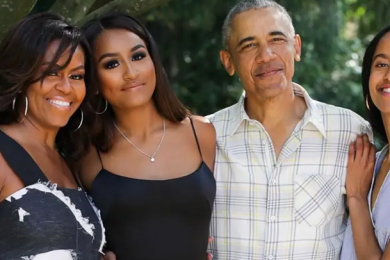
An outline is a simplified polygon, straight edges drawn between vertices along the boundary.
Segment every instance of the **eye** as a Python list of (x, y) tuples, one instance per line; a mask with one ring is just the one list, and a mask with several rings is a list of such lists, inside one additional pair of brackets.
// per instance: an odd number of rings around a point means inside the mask
[(76, 75), (71, 75), (70, 78), (74, 80), (83, 80), (84, 79), (84, 75), (82, 74), (74, 74)]
[(54, 71), (50, 71), (52, 72), (48, 72), (47, 75), (48, 76), (58, 76), (58, 72)]
[(376, 64), (376, 67), (382, 68), (383, 67), (388, 67), (388, 64), (383, 63), (380, 63)]
[(136, 61), (141, 60), (146, 57), (146, 54), (144, 52), (141, 52), (133, 54), (132, 59), (132, 61)]
[(248, 43), (250, 44), (246, 44), (243, 48), (243, 49), (247, 49), (255, 46), (255, 44), (253, 43)]
[(282, 38), (273, 38), (272, 40), (273, 42), (277, 42), (284, 41), (284, 39)]
[(116, 60), (112, 60), (110, 61), (109, 61), (104, 64), (104, 68), (108, 69), (112, 69), (117, 67), (121, 64)]

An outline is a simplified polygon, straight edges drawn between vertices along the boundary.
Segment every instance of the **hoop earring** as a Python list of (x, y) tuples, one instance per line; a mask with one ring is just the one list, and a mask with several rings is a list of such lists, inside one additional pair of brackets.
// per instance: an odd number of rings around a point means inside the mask
[(368, 101), (368, 97), (367, 95), (365, 101), (367, 109), (370, 110), (370, 107)]
[(75, 132), (80, 129), (81, 125), (82, 127), (83, 119), (83, 113), (82, 109), (80, 109), (81, 113), (81, 120), (78, 126), (73, 132)]
[(95, 114), (100, 115), (106, 112), (108, 107), (108, 103), (106, 99), (105, 102), (105, 107), (103, 111), (101, 112), (95, 112)]
[[(26, 117), (28, 110), (28, 99), (26, 95), (25, 98), (25, 109), (23, 118), (19, 123), (23, 122)], [(15, 96), (12, 103), (12, 107), (13, 111), (15, 111), (16, 99), (16, 98)]]

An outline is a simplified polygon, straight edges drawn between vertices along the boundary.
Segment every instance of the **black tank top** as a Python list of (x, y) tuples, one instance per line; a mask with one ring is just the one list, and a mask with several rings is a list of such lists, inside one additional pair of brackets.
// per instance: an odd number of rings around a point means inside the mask
[(102, 163), (102, 169), (94, 180), (91, 189), (91, 194), (97, 206), (101, 210), (103, 222), (105, 226), (107, 239), (107, 249), (113, 251), (119, 260), (205, 260), (208, 243), (209, 227), (216, 190), (216, 183), (212, 172), (204, 162), (194, 127), (191, 119), (192, 127), (197, 145), (203, 161), (196, 171), (186, 176), (167, 180), (146, 180), (123, 177), (112, 173), (104, 169)]
[(105, 240), (103, 228), (100, 217), (80, 186), (76, 189), (59, 188), (48, 180), (39, 167), (25, 149), (18, 143), (0, 130), (0, 152), (9, 166), (25, 185), (26, 187), (14, 193), (0, 203), (0, 260), (7, 260), (26, 259), (99, 260)]

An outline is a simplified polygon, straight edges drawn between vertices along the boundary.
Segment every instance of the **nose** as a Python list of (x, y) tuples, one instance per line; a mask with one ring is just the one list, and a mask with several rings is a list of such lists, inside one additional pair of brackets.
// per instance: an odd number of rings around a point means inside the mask
[(126, 62), (125, 69), (123, 76), (123, 78), (125, 81), (132, 80), (136, 79), (138, 77), (139, 73), (138, 69), (130, 62)]
[(258, 63), (266, 63), (273, 59), (275, 55), (274, 54), (271, 48), (267, 45), (260, 47), (258, 52), (256, 55), (255, 61)]
[(56, 85), (56, 89), (64, 94), (68, 94), (70, 93), (72, 88), (70, 83), (70, 79), (67, 77), (60, 77), (60, 79), (58, 83)]
[(390, 68), (387, 68), (387, 71), (385, 75), (385, 80), (386, 78), (389, 82), (390, 80)]

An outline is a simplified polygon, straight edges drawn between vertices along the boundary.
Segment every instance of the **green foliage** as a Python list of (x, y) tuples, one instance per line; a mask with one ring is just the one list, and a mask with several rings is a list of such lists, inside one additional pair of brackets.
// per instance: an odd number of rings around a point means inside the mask
[[(235, 103), (242, 92), (242, 87), (237, 78), (228, 76), (219, 59), (219, 52), (221, 48), (221, 27), (227, 13), (238, 0), (182, 0), (172, 1), (166, 5), (155, 8), (156, 6), (169, 2), (169, 0), (96, 0), (92, 1), (68, 0), (38, 0), (36, 6), (34, 1), (27, 1), (23, 12), (34, 7), (31, 13), (52, 10), (59, 12), (75, 22), (85, 20), (87, 15), (92, 16), (110, 10), (120, 10), (143, 15), (140, 17), (151, 31), (157, 41), (166, 70), (177, 93), (184, 103), (200, 114), (208, 114)], [(390, 16), (390, 1), (386, 0), (367, 1), (363, 0), (279, 0), (278, 2), (286, 7), (292, 17), (296, 31), (302, 37), (302, 61), (296, 64), (294, 81), (302, 85), (317, 100), (349, 108), (364, 116), (364, 105), (360, 83), (361, 62), (365, 47), (373, 34), (389, 23), (386, 18)], [(3, 16), (7, 21), (13, 18)], [(144, 5), (147, 1), (151, 5)]]

